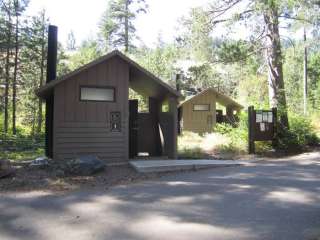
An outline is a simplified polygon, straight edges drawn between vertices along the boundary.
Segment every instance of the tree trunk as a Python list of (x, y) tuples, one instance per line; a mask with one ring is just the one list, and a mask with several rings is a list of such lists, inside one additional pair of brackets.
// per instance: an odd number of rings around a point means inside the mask
[(303, 36), (304, 42), (304, 82), (303, 87), (304, 85), (303, 91), (304, 109), (304, 115), (307, 115), (307, 111), (308, 91), (307, 83), (308, 81), (308, 68), (307, 70), (308, 55), (306, 41), (306, 30), (304, 26), (304, 32)]
[(279, 30), (278, 12), (276, 6), (271, 6), (264, 14), (264, 19), (266, 27), (267, 33), (267, 47), (266, 54), (268, 66), (268, 79), (269, 95), (270, 107), (274, 108), (274, 107), (278, 108), (280, 119), (280, 123), (283, 127), (288, 128), (289, 126), (288, 120), (286, 99), (284, 83), (283, 74), (283, 68), (280, 37)]
[(17, 78), (18, 64), (19, 44), (19, 38), (18, 33), (19, 35), (19, 28), (18, 7), (18, 2), (15, 2), (16, 23), (15, 30), (15, 52), (14, 65), (14, 69), (12, 87), (12, 132), (15, 136), (16, 134), (16, 103), (17, 85)]
[[(40, 72), (39, 87), (42, 87), (44, 79), (44, 75), (45, 59), (45, 28), (43, 25), (42, 33), (41, 52), (41, 59)], [(42, 114), (42, 101), (40, 97), (38, 100), (38, 114), (37, 121), (38, 119), (37, 126), (37, 132), (38, 136), (41, 132), (42, 128), (43, 117)], [(45, 17), (43, 13), (43, 24), (45, 21)]]
[(10, 75), (10, 58), (11, 36), (11, 14), (9, 9), (8, 11), (8, 15), (7, 32), (6, 51), (5, 70), (5, 93), (4, 97), (5, 99), (4, 106), (5, 110), (4, 115), (4, 133), (7, 134), (8, 132), (8, 123), (9, 113), (8, 109), (9, 105), (9, 95)]
[(129, 2), (130, 1), (126, 0), (125, 5), (125, 12), (126, 10), (125, 15), (125, 52), (128, 53), (129, 49)]

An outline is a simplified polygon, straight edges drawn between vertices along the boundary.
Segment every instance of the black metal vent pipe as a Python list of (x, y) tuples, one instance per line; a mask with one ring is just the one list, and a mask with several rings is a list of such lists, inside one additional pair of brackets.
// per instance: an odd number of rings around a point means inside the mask
[(58, 29), (56, 26), (50, 25), (49, 24), (48, 35), (48, 43), (47, 62), (47, 77), (46, 81), (47, 83), (56, 78), (57, 58), (57, 35)]
[[(48, 40), (47, 63), (47, 75), (46, 82), (48, 83), (56, 78), (57, 60), (57, 34), (58, 30), (57, 26), (49, 25), (48, 34)], [(46, 99), (46, 116), (45, 123), (46, 121), (45, 128), (45, 144), (46, 156), (50, 158), (54, 157), (53, 156), (53, 120), (54, 102), (54, 98), (53, 91)]]

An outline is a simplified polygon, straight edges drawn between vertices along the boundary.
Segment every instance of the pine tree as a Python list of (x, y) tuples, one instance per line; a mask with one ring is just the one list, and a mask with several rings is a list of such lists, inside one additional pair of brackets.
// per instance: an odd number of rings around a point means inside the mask
[(4, 133), (6, 134), (8, 133), (9, 115), (9, 93), (11, 74), (10, 75), (11, 69), (12, 62), (11, 64), (12, 51), (13, 45), (12, 47), (13, 42), (12, 38), (13, 34), (13, 18), (12, 20), (13, 12), (13, 2), (10, 0), (6, 1), (2, 1), (1, 7), (1, 11), (4, 17), (4, 33), (5, 41), (4, 39), (5, 51), (4, 55), (5, 60), (4, 67), (5, 68), (4, 75), (4, 80), (5, 78), (4, 85), (5, 88), (4, 93)]
[(15, 136), (16, 134), (16, 118), (17, 98), (17, 82), (19, 66), (19, 51), (20, 47), (22, 44), (20, 38), (20, 20), (19, 18), (26, 8), (28, 4), (29, 0), (15, 0), (13, 1), (14, 11), (15, 22), (14, 31), (14, 68), (13, 72), (12, 91), (12, 132)]
[(129, 52), (134, 46), (133, 41), (136, 39), (134, 21), (139, 13), (146, 13), (147, 6), (144, 0), (111, 0), (108, 4), (107, 9), (103, 16), (100, 28), (101, 34), (107, 46), (112, 48), (123, 47), (125, 52)]
[(23, 36), (24, 47), (21, 52), (21, 69), (23, 81), (23, 87), (24, 91), (22, 94), (26, 96), (23, 101), (23, 105), (25, 116), (25, 120), (31, 124), (33, 130), (33, 134), (39, 135), (42, 131), (43, 119), (43, 103), (40, 99), (36, 97), (34, 93), (37, 88), (43, 86), (46, 72), (46, 62), (47, 40), (47, 35), (48, 19), (44, 10), (41, 10), (39, 14), (30, 18), (27, 23), (26, 30)]
[(245, 26), (253, 26), (252, 30), (253, 34), (250, 38), (251, 44), (261, 47), (257, 43), (261, 42), (264, 48), (254, 48), (254, 51), (258, 51), (265, 50), (266, 56), (266, 61), (268, 69), (268, 81), (270, 105), (272, 107), (277, 107), (279, 112), (281, 125), (285, 128), (289, 128), (287, 109), (286, 95), (284, 83), (283, 68), (283, 59), (279, 28), (280, 24), (280, 19), (286, 19), (287, 23), (290, 21), (308, 21), (307, 16), (301, 17), (301, 10), (313, 11), (314, 6), (315, 7), (319, 8), (317, 1), (278, 0), (265, 0), (261, 1), (255, 0), (230, 0), (226, 1), (216, 1), (212, 4), (212, 8), (208, 13), (211, 17), (211, 23), (215, 26), (216, 24), (223, 23), (235, 24), (241, 22), (245, 24)]

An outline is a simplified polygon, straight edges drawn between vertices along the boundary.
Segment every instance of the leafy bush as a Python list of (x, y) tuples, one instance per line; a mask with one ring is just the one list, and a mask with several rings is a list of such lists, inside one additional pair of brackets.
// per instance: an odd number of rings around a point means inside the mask
[(280, 127), (279, 125), (278, 130), (278, 135), (279, 139), (278, 148), (283, 150), (292, 151), (300, 151), (304, 149), (308, 146), (316, 145), (319, 144), (319, 138), (316, 133), (315, 129), (312, 124), (310, 119), (305, 117), (294, 114), (289, 114), (289, 123), (290, 127), (289, 129)]
[(246, 113), (242, 113), (239, 117), (239, 122), (237, 127), (234, 127), (229, 124), (225, 123), (216, 124), (215, 128), (214, 129), (215, 132), (223, 135), (229, 139), (229, 140), (228, 144), (222, 146), (221, 149), (224, 152), (244, 153), (247, 151), (248, 141), (248, 130), (247, 115)]

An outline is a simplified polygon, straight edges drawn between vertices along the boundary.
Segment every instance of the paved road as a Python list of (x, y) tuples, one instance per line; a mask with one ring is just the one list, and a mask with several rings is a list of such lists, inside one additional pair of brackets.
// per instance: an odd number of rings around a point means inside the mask
[(164, 177), (160, 180), (113, 188), (112, 190), (99, 190), (75, 192), (59, 196), (42, 193), (8, 194), (0, 196), (0, 240), (11, 239), (54, 240), (58, 239), (69, 240), (113, 239), (162, 240), (228, 240), (257, 239), (291, 240), (316, 239), (312, 236), (320, 235), (320, 153), (309, 153), (294, 158), (262, 162), (255, 165), (243, 167), (233, 167), (205, 170)]

